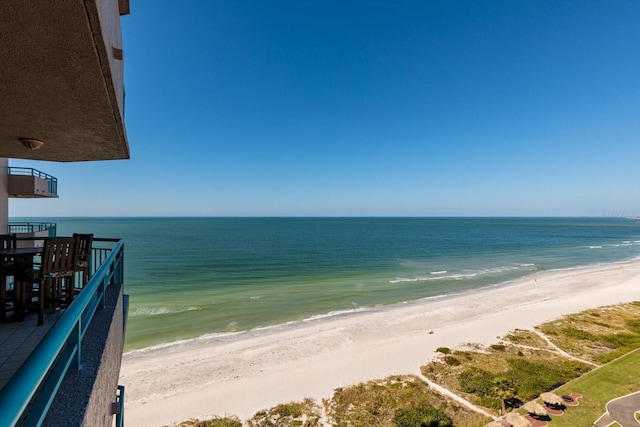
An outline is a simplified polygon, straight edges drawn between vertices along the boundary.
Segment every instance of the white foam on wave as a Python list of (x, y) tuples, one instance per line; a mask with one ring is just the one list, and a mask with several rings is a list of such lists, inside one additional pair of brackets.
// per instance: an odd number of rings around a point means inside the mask
[(135, 310), (128, 315), (132, 317), (155, 316), (160, 315), (175, 314), (185, 312), (200, 310), (200, 307), (193, 306), (182, 309), (174, 309), (167, 307), (158, 307), (154, 308), (150, 307), (142, 307)]
[(424, 282), (440, 280), (447, 279), (451, 278), (451, 276), (417, 276), (419, 277), (411, 278), (397, 278), (394, 280), (390, 280), (388, 283), (394, 284), (406, 282)]
[(165, 350), (165, 349), (186, 347), (194, 344), (200, 342), (215, 339), (233, 338), (234, 336), (238, 336), (245, 332), (242, 331), (238, 332), (210, 333), (193, 338), (178, 340), (162, 343), (144, 348), (131, 350), (124, 353), (124, 355), (135, 354), (143, 354), (156, 352)]
[[(327, 313), (315, 315), (303, 319), (302, 322), (306, 322), (315, 321), (328, 318), (333, 317), (350, 314), (365, 311), (369, 311), (373, 309), (370, 307), (355, 307), (357, 308), (342, 310), (332, 311)], [(289, 323), (299, 323), (295, 321)]]
[(477, 273), (473, 273), (469, 274), (456, 274), (446, 277), (455, 280), (463, 280), (466, 278), (470, 278), (475, 277), (479, 274)]
[[(293, 320), (280, 324), (258, 327), (248, 330), (240, 330), (238, 321), (232, 321), (227, 324), (227, 328), (232, 330), (228, 332), (223, 332), (207, 333), (193, 338), (177, 340), (158, 344), (140, 349), (131, 350), (123, 354), (126, 355), (142, 354), (160, 352), (171, 349), (186, 348), (204, 342), (210, 342), (216, 340), (221, 340), (236, 339), (245, 336), (251, 336), (297, 325), (297, 324), (321, 320), (333, 317), (348, 315), (362, 312), (378, 310), (381, 307), (366, 307), (358, 306), (357, 308), (334, 311), (328, 313), (316, 315), (300, 320)], [(357, 305), (355, 302), (351, 304)]]
[(228, 323), (227, 328), (233, 331), (234, 332), (236, 332), (238, 328), (239, 324), (237, 321), (232, 321)]
[(602, 248), (602, 246), (596, 245), (594, 246), (588, 246), (589, 249), (598, 249)]
[(507, 272), (521, 270), (531, 271), (536, 269), (534, 263), (522, 263), (516, 265), (496, 267), (478, 270), (474, 270), (451, 273), (445, 270), (441, 271), (431, 272), (429, 276), (418, 276), (410, 278), (404, 277), (398, 277), (395, 279), (387, 281), (391, 284), (422, 282), (426, 282), (438, 280), (460, 280), (471, 279), (480, 276), (494, 274), (501, 274)]

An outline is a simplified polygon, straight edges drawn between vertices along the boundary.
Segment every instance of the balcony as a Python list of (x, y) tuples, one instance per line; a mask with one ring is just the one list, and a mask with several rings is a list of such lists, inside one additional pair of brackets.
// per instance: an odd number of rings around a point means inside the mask
[(18, 239), (17, 246), (20, 247), (26, 247), (43, 246), (43, 240), (35, 240), (38, 239), (56, 237), (57, 229), (57, 223), (41, 222), (12, 222), (8, 224), (8, 233), (16, 235)]
[(57, 198), (57, 178), (35, 169), (22, 167), (8, 167), (8, 189), (9, 197), (18, 198)]
[[(8, 224), (8, 233), (16, 234), (20, 237), (55, 237), (56, 235), (57, 224), (48, 222), (12, 222)], [(44, 235), (28, 236), (29, 234), (33, 234), (35, 233), (45, 233)]]
[(27, 317), (24, 322), (12, 322), (0, 324), (0, 424), (5, 425), (26, 425), (56, 424), (62, 420), (69, 425), (111, 426), (115, 415), (116, 425), (121, 426), (123, 421), (124, 389), (117, 384), (119, 374), (128, 307), (128, 297), (123, 294), (124, 282), (123, 268), (124, 244), (122, 240), (94, 238), (90, 270), (91, 278), (69, 307), (45, 318), (45, 326), (36, 326), (36, 317)]

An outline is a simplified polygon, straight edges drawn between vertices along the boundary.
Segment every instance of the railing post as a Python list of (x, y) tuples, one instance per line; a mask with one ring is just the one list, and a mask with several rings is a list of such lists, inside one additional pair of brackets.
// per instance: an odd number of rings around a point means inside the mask
[(125, 392), (125, 386), (121, 385), (118, 385), (118, 396), (117, 394), (118, 411), (116, 414), (116, 427), (124, 427), (124, 414)]
[(119, 285), (124, 283), (124, 250), (123, 250), (118, 258), (116, 268), (116, 281)]

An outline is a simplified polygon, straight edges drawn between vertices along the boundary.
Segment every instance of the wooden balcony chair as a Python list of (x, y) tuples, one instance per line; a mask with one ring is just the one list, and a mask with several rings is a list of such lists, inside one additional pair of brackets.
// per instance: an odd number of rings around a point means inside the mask
[[(8, 289), (7, 276), (13, 276), (15, 271), (15, 262), (13, 258), (9, 257), (0, 257), (0, 322), (7, 322), (7, 311), (15, 311), (15, 287)], [(0, 236), (0, 247), (4, 249), (11, 249), (17, 246), (16, 234), (4, 234)]]
[(56, 311), (71, 304), (74, 295), (75, 259), (75, 238), (59, 238), (46, 239), (39, 268), (28, 269), (23, 271), (20, 280), (24, 285), (24, 292), (25, 300), (23, 304), (26, 310), (38, 312), (38, 325), (42, 325), (44, 321), (44, 314)]
[[(75, 249), (76, 251), (74, 270), (77, 273), (82, 273), (82, 288), (88, 283), (91, 263), (91, 254), (92, 250), (93, 234), (80, 234), (74, 233), (73, 238), (75, 239), (76, 245)], [(77, 292), (82, 289), (76, 289)]]

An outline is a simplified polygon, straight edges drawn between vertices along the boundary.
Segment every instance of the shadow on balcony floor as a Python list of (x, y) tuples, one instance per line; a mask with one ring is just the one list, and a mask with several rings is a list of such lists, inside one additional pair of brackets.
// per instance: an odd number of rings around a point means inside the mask
[(23, 322), (16, 322), (0, 323), (0, 389), (1, 391), (44, 337), (55, 324), (65, 310), (61, 310), (46, 316), (44, 326), (37, 326), (37, 320), (35, 315), (27, 316)]

